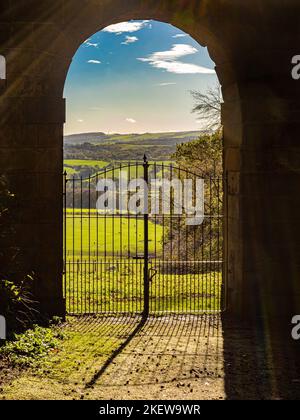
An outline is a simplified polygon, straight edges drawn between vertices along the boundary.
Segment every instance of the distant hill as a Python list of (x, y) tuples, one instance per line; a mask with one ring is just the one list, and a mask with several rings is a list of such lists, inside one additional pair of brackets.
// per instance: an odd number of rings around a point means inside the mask
[(152, 144), (157, 145), (157, 143), (172, 144), (176, 144), (191, 141), (191, 140), (199, 137), (199, 135), (203, 132), (199, 131), (190, 131), (186, 132), (178, 132), (156, 133), (132, 134), (106, 134), (101, 132), (93, 133), (86, 133), (70, 135), (65, 137), (65, 146), (80, 145), (85, 143), (89, 143), (94, 145), (113, 144), (119, 143), (138, 144)]
[(145, 153), (149, 160), (170, 160), (171, 156), (176, 150), (176, 145), (189, 142), (198, 138), (204, 132), (198, 131), (189, 131), (187, 132), (131, 134), (114, 134), (108, 135), (104, 133), (85, 133), (66, 136), (64, 139), (64, 152), (66, 160), (97, 160), (110, 162), (117, 161), (141, 160)]
[(75, 145), (82, 144), (88, 142), (100, 142), (106, 138), (107, 137), (105, 133), (98, 132), (100, 133), (87, 133), (77, 134), (66, 136), (64, 138), (65, 144), (70, 145)]

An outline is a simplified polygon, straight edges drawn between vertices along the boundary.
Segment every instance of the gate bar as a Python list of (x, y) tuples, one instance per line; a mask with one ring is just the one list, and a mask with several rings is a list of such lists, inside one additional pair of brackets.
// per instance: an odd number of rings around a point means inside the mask
[[(143, 319), (148, 319), (150, 307), (149, 306), (149, 295), (150, 291), (149, 282), (149, 219), (148, 204), (149, 206), (148, 199), (148, 192), (146, 189), (144, 192), (144, 197), (146, 209), (144, 216), (144, 304)], [(149, 174), (148, 172), (149, 168), (149, 164), (146, 155), (144, 155), (144, 161), (143, 165), (144, 171), (144, 180), (148, 187), (149, 181)]]

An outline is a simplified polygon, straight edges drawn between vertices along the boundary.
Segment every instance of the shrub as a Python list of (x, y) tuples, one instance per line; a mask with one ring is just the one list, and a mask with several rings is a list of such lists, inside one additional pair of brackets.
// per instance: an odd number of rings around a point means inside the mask
[(0, 314), (6, 318), (8, 331), (8, 335), (13, 331), (19, 332), (31, 326), (34, 321), (37, 317), (37, 303), (33, 301), (31, 292), (33, 288), (34, 278), (34, 274), (26, 275), (21, 274), (23, 270), (19, 263), (20, 257), (20, 251), (15, 244), (14, 233), (14, 210), (16, 206), (16, 197), (9, 189), (7, 180), (4, 176), (0, 176)]
[(45, 328), (35, 325), (34, 324), (33, 328), (21, 334), (14, 334), (12, 341), (7, 342), (0, 350), (0, 356), (1, 356), (9, 360), (10, 364), (16, 365), (20, 367), (27, 367), (38, 364), (42, 358), (46, 356), (51, 351), (58, 350), (60, 346), (60, 342), (64, 337), (61, 331), (57, 328), (53, 327), (49, 328)]
[(18, 332), (27, 328), (32, 325), (33, 321), (35, 320), (38, 313), (36, 309), (35, 310), (36, 304), (32, 298), (31, 289), (32, 289), (33, 277), (28, 275), (18, 284), (15, 283), (6, 279), (0, 279), (0, 313), (6, 318), (8, 329), (8, 333), (14, 331)]

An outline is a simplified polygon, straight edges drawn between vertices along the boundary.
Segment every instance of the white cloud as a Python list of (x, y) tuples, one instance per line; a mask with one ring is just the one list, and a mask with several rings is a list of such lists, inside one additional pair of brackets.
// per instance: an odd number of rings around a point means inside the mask
[(97, 60), (90, 60), (88, 61), (87, 62), (87, 63), (92, 64), (101, 64), (101, 61)]
[(122, 42), (122, 45), (128, 45), (136, 42), (140, 39), (134, 36), (126, 36), (126, 41)]
[(87, 47), (91, 47), (98, 48), (99, 44), (97, 43), (92, 43), (88, 41), (89, 42), (85, 42), (85, 44)]
[(175, 83), (171, 82), (173, 83), (169, 82), (171, 83), (160, 83), (155, 86), (163, 86), (161, 87), (174, 85), (178, 84), (174, 82)]
[(174, 38), (181, 38), (186, 37), (189, 35), (185, 34), (177, 34), (172, 37)]
[(178, 74), (215, 74), (215, 71), (204, 67), (193, 64), (184, 63), (177, 61), (158, 61), (150, 65), (152, 65), (156, 68), (165, 70), (168, 72)]
[(138, 60), (142, 61), (147, 62), (152, 62), (156, 61), (163, 60), (171, 61), (185, 56), (197, 53), (198, 51), (196, 48), (186, 44), (174, 44), (171, 49), (171, 50), (159, 52), (156, 52), (152, 54), (147, 58), (141, 58)]
[(104, 32), (115, 33), (116, 35), (120, 35), (123, 33), (133, 33), (138, 31), (142, 29), (148, 25), (149, 24), (149, 20), (145, 20), (140, 22), (132, 21), (124, 22), (116, 24), (111, 25), (103, 29)]
[(144, 62), (148, 62), (151, 66), (155, 68), (162, 69), (168, 72), (178, 74), (215, 74), (214, 70), (201, 66), (194, 64), (184, 63), (177, 59), (190, 55), (196, 54), (198, 51), (196, 48), (186, 44), (174, 44), (171, 49), (171, 50), (153, 53), (146, 58), (138, 58), (138, 60)]
[(135, 119), (131, 118), (126, 118), (126, 122), (133, 124), (135, 124), (137, 121)]

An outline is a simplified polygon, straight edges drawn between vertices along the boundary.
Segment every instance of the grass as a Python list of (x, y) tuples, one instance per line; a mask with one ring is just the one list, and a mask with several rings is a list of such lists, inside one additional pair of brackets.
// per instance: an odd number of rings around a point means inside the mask
[(68, 159), (64, 161), (64, 165), (68, 167), (68, 166), (73, 167), (85, 166), (92, 167), (96, 167), (103, 168), (108, 165), (109, 165), (109, 162), (97, 160), (76, 160)]
[(5, 357), (11, 370), (15, 369), (15, 375), (11, 374), (12, 385), (8, 380), (5, 386), (1, 383), (0, 394), (0, 399), (82, 399), (82, 395), (88, 396), (88, 392), (84, 388), (86, 382), (90, 381), (99, 368), (107, 359), (122, 343), (135, 327), (136, 323), (135, 319), (121, 319), (116, 323), (108, 323), (100, 319), (93, 324), (92, 320), (86, 319), (82, 321), (70, 317), (67, 324), (48, 328), (36, 326), (24, 333), (16, 335), (14, 340), (6, 343), (0, 350), (0, 359)]
[[(31, 363), (25, 371), (10, 385), (6, 386), (4, 390), (0, 388), (0, 397), (7, 399), (78, 399), (82, 399), (82, 396), (88, 397), (88, 392), (85, 388), (85, 384), (92, 379), (93, 375), (96, 374), (100, 366), (104, 364), (107, 359), (122, 343), (134, 328), (134, 321), (129, 319), (127, 320), (121, 320), (117, 323), (98, 322), (87, 319), (81, 322), (80, 320), (70, 318), (67, 324), (59, 331), (64, 337), (59, 346), (55, 345), (52, 350), (48, 352), (48, 357), (36, 358), (36, 363)], [(48, 329), (44, 329), (44, 334), (48, 334)]]
[[(139, 262), (125, 262), (115, 261), (112, 263), (104, 262), (97, 265), (87, 264), (80, 267), (70, 265), (66, 277), (66, 296), (68, 312), (73, 314), (88, 313), (107, 313), (122, 314), (129, 313), (134, 314), (143, 312), (144, 306), (144, 293), (143, 264)], [(216, 312), (220, 310), (221, 302), (222, 274), (218, 272), (211, 272), (203, 274), (165, 274), (159, 271), (150, 284), (150, 313), (154, 314), (173, 313), (189, 313)]]
[[(128, 255), (129, 251), (136, 256), (144, 251), (144, 220), (129, 219), (120, 217), (116, 220), (112, 217), (94, 216), (89, 219), (87, 215), (89, 211), (83, 212), (82, 221), (79, 213), (75, 213), (77, 217), (72, 217), (73, 213), (69, 211), (66, 226), (67, 248), (67, 258), (79, 258), (89, 255), (93, 257), (99, 256), (122, 255)], [(156, 247), (158, 251), (161, 249), (161, 243), (163, 232), (163, 228), (150, 222), (149, 225), (149, 253), (155, 253), (155, 235), (156, 237)]]

